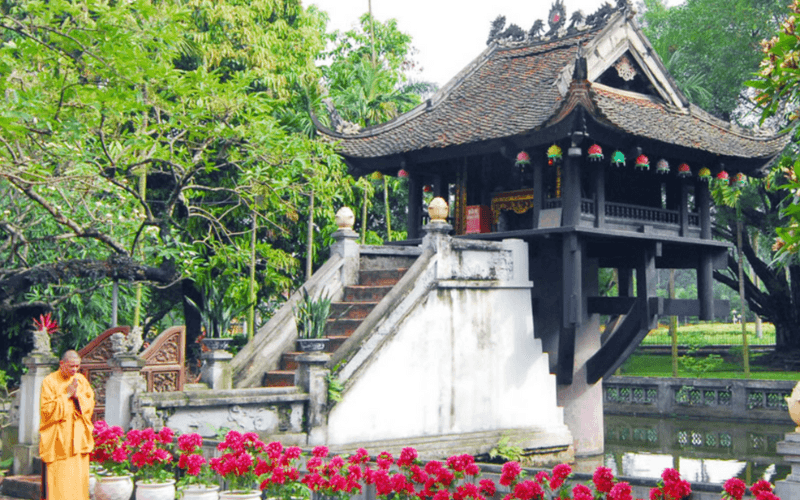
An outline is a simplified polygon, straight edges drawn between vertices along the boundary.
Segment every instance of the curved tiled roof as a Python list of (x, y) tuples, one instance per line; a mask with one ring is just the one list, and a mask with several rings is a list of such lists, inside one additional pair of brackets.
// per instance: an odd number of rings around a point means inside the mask
[(775, 156), (788, 141), (788, 136), (758, 136), (716, 118), (696, 107), (678, 108), (656, 97), (619, 90), (597, 83), (573, 81), (565, 96), (559, 90), (557, 80), (575, 63), (579, 49), (607, 31), (597, 28), (570, 36), (531, 43), (519, 43), (504, 47), (494, 44), (427, 102), (389, 122), (346, 135), (321, 128), (320, 132), (340, 141), (337, 150), (347, 158), (378, 158), (424, 150), (433, 150), (523, 135), (558, 123), (577, 105), (583, 106), (595, 120), (623, 133), (716, 154), (745, 158), (765, 158)]
[(674, 108), (643, 95), (619, 90), (599, 84), (590, 84), (591, 99), (608, 124), (634, 135), (689, 148), (703, 150), (714, 154), (738, 157), (770, 157), (778, 153), (787, 143), (790, 138), (787, 134), (776, 136), (759, 136), (710, 115), (694, 105), (684, 110)]

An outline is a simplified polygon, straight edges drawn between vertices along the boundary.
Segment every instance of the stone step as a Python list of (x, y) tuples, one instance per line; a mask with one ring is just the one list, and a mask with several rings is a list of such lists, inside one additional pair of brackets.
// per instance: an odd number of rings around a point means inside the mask
[(284, 371), (294, 371), (298, 366), (296, 357), (303, 353), (296, 351), (290, 351), (282, 354), (280, 364), (280, 369)]
[(366, 317), (377, 304), (379, 302), (335, 302), (331, 304), (331, 319), (362, 319)]
[(396, 269), (387, 269), (365, 270), (359, 271), (359, 284), (367, 286), (393, 286), (400, 280), (407, 270), (407, 268), (400, 268)]
[(342, 335), (340, 336), (327, 336), (330, 340), (327, 351), (330, 352), (334, 352), (350, 337)]
[(290, 387), (295, 385), (295, 372), (292, 370), (274, 370), (266, 373), (262, 382), (262, 387)]
[(329, 319), (326, 328), (326, 337), (337, 336), (349, 336), (354, 332), (363, 321), (362, 319), (347, 319), (342, 318), (338, 319)]
[(379, 302), (394, 287), (390, 286), (365, 286), (359, 285), (357, 286), (346, 286), (344, 293), (344, 302)]
[(40, 500), (41, 496), (41, 475), (36, 475), (14, 476), (8, 476), (2, 479), (0, 483), (0, 495), (18, 500), (21, 499)]

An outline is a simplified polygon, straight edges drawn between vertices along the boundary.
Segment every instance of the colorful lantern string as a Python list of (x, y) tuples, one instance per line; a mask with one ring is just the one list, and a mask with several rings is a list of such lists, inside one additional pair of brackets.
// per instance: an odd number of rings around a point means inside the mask
[(706, 167), (702, 167), (698, 173), (698, 177), (700, 180), (708, 182), (711, 178), (711, 174), (710, 170)]
[(678, 176), (682, 178), (686, 178), (691, 176), (691, 169), (689, 165), (685, 163), (683, 163), (679, 165), (678, 170)]
[(524, 151), (521, 151), (517, 154), (515, 164), (518, 167), (526, 166), (530, 164), (530, 157), (528, 153)]
[(404, 169), (400, 169), (397, 174), (398, 177), (401, 178), (406, 178), (409, 176), (408, 172)]
[(620, 151), (618, 150), (614, 152), (612, 156), (611, 163), (612, 164), (618, 167), (621, 166), (625, 166), (626, 160), (625, 155)]
[(636, 159), (635, 165), (636, 169), (649, 170), (650, 165), (649, 164), (649, 159), (646, 155), (642, 154), (643, 155), (639, 155)]
[(590, 160), (595, 161), (603, 160), (604, 156), (602, 150), (602, 149), (599, 145), (595, 144), (590, 146), (588, 150), (588, 156)]
[(557, 161), (562, 159), (562, 150), (558, 145), (554, 144), (548, 148), (547, 152), (547, 156), (549, 160)]
[(670, 169), (669, 163), (664, 159), (660, 159), (657, 163), (656, 165), (656, 169), (657, 173), (661, 174), (665, 174), (669, 173)]
[(737, 186), (742, 187), (747, 184), (747, 178), (744, 173), (739, 172), (741, 173), (737, 173), (734, 179)]

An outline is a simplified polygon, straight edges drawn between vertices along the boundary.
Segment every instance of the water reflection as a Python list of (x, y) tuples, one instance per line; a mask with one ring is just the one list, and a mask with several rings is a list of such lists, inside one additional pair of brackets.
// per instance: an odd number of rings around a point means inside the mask
[(758, 479), (762, 478), (772, 481), (785, 478), (791, 468), (776, 451), (776, 444), (784, 439), (785, 434), (794, 430), (793, 425), (758, 424), (675, 418), (658, 418), (605, 415), (605, 465), (613, 470), (616, 475), (658, 479), (665, 468), (672, 467), (680, 471), (682, 477), (690, 482), (721, 483), (732, 477), (738, 477), (749, 484)]

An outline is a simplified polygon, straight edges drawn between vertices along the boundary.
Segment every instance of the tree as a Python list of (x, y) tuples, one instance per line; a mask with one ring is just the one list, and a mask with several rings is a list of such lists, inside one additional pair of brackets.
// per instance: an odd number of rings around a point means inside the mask
[[(258, 219), (259, 297), (265, 301), (278, 296), (292, 285), (300, 251), (291, 237), (304, 220), (308, 193), (313, 190), (318, 200), (315, 219), (324, 225), (347, 192), (343, 165), (331, 146), (298, 132), (286, 118), (289, 107), (306, 113), (318, 90), (319, 73), (313, 61), (323, 46), (324, 18), (314, 10), (304, 10), (298, 0), (268, 0), (213, 2), (190, 0), (115, 2), (53, 0), (49, 2), (17, 2), (0, 7), (3, 45), (0, 49), (0, 86), (6, 103), (0, 111), (0, 246), (0, 329), (7, 338), (16, 338), (34, 315), (72, 301), (87, 302), (116, 280), (124, 283), (141, 282), (151, 285), (147, 327), (166, 316), (186, 313), (190, 334), (197, 335), (197, 322), (183, 301), (184, 294), (198, 301), (198, 286), (222, 277), (233, 282), (230, 300), (245, 302), (253, 216)], [(63, 329), (80, 330), (81, 323), (67, 324), (60, 318)]]
[(642, 14), (643, 29), (678, 85), (691, 101), (709, 112), (728, 120), (736, 116), (735, 110), (740, 104), (744, 84), (758, 68), (761, 58), (759, 50), (761, 40), (774, 31), (784, 13), (784, 3), (780, 0), (688, 0), (684, 3), (667, 8), (662, 0), (644, 0), (645, 9)]

